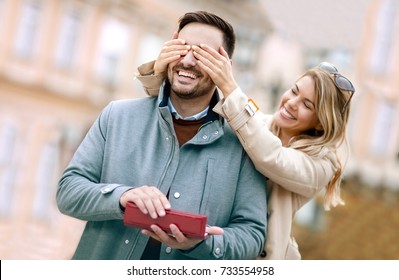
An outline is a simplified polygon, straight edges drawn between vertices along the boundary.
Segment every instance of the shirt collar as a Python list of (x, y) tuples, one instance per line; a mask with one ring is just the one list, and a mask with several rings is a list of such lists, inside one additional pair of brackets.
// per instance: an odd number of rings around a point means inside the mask
[[(207, 110), (207, 114), (205, 118), (204, 123), (205, 123), (213, 121), (220, 119), (223, 123), (224, 120), (217, 113), (212, 110), (212, 108), (216, 105), (220, 98), (219, 99), (220, 94), (219, 94), (217, 89), (215, 89), (215, 92), (210, 102), (209, 106), (206, 110)], [(161, 86), (160, 91), (158, 98), (160, 101), (159, 106), (162, 107), (166, 107), (170, 101), (169, 100), (170, 83), (166, 79)], [(168, 110), (172, 113), (171, 109), (168, 107)], [(208, 109), (211, 108), (211, 110)]]
[(168, 106), (170, 111), (175, 118), (175, 119), (192, 120), (198, 120), (206, 116), (207, 116), (208, 110), (209, 110), (209, 106), (202, 111), (194, 115), (186, 117), (181, 116), (176, 110), (173, 105), (169, 97), (168, 99)]

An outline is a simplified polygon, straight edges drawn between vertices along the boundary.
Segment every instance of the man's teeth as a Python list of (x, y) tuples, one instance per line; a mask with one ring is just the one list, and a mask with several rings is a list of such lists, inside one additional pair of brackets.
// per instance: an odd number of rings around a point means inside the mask
[(179, 76), (190, 77), (188, 78), (196, 79), (197, 77), (197, 76), (191, 73), (182, 71), (179, 71)]

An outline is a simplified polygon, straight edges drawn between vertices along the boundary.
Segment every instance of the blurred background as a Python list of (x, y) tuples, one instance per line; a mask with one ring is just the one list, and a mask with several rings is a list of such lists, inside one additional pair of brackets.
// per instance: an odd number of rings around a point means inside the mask
[(178, 18), (187, 11), (206, 10), (217, 14), (231, 22), (236, 29), (238, 42), (233, 60), (236, 77), (243, 90), (254, 99), (264, 112), (273, 112), (280, 95), (289, 88), (303, 71), (323, 61), (330, 61), (355, 84), (356, 92), (352, 100), (351, 117), (348, 133), (351, 146), (351, 158), (348, 163), (342, 188), (342, 195), (347, 204), (325, 212), (317, 198), (298, 213), (295, 221), (294, 234), (299, 244), (303, 259), (399, 259), (399, 78), (399, 2), (395, 0), (299, 0), (295, 1), (283, 0), (167, 0), (0, 0), (0, 259), (69, 259), (74, 251), (84, 226), (83, 222), (60, 214), (55, 203), (55, 194), (59, 177), (88, 129), (103, 107), (112, 100), (145, 97), (144, 93), (135, 77), (137, 65), (156, 58), (165, 40), (169, 40), (176, 29)]

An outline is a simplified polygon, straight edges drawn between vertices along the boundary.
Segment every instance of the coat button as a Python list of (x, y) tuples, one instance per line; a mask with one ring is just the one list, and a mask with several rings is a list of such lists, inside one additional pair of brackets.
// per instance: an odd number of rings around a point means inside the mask
[(215, 250), (215, 254), (218, 255), (221, 253), (221, 249), (220, 248), (216, 248)]
[(104, 194), (108, 193), (109, 191), (110, 193), (111, 188), (107, 187), (105, 187), (101, 189), (101, 193)]
[(125, 244), (128, 244), (129, 242), (129, 240), (125, 240)]
[(167, 254), (171, 253), (172, 249), (171, 247), (166, 247), (165, 251)]
[(175, 192), (173, 196), (174, 196), (174, 198), (178, 199), (181, 195), (179, 192)]
[(263, 250), (260, 255), (260, 257), (265, 258), (267, 255), (266, 251), (264, 250)]

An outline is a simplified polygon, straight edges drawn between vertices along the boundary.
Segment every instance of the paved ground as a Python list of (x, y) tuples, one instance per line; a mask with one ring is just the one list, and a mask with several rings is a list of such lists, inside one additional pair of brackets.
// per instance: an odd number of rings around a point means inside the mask
[(296, 225), (294, 228), (294, 234), (299, 244), (303, 259), (324, 259), (343, 260), (352, 259), (363, 260), (367, 259), (374, 260), (378, 260), (399, 259), (399, 193), (380, 189), (371, 189), (360, 185), (355, 182), (348, 182), (343, 186), (342, 195), (346, 203), (346, 206), (339, 206), (326, 213), (324, 229), (312, 230)]

